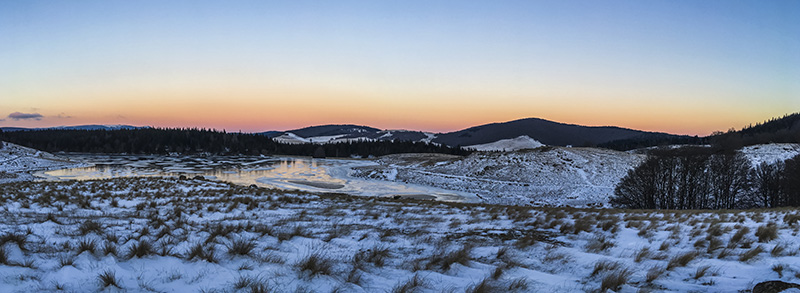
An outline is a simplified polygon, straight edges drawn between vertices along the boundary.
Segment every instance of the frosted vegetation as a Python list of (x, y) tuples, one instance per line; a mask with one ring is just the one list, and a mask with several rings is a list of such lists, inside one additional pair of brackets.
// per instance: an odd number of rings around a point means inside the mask
[(661, 291), (734, 291), (748, 289), (760, 281), (778, 279), (795, 282), (800, 277), (798, 236), (800, 213), (795, 209), (699, 212), (524, 207), (356, 197), (340, 194), (295, 192), (243, 186), (200, 179), (145, 177), (84, 181), (22, 182), (0, 185), (0, 275), (3, 291), (83, 291), (90, 290), (243, 292), (490, 292), (523, 291), (561, 292), (647, 289)]

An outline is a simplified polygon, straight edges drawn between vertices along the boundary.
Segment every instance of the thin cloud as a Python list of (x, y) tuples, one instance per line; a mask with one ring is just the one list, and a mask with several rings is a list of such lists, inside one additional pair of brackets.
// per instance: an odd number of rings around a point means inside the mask
[(44, 116), (38, 113), (27, 113), (15, 112), (8, 115), (8, 118), (15, 120), (28, 120), (30, 119), (35, 120), (41, 120)]
[(57, 118), (62, 119), (69, 119), (74, 117), (67, 115), (63, 112), (59, 114), (55, 117)]

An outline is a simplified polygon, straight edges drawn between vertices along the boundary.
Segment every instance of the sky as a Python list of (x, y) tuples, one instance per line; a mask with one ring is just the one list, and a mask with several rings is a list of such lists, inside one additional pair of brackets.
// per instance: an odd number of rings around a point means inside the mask
[(447, 132), (482, 124), (534, 117), (573, 124), (620, 127), (700, 136), (800, 111), (800, 1), (675, 0), (631, 1), (411, 1), (143, 1), (0, 1), (0, 126), (40, 127), (89, 124), (125, 124), (141, 126), (210, 128), (249, 132), (291, 129), (320, 124), (359, 124), (385, 129), (406, 129)]

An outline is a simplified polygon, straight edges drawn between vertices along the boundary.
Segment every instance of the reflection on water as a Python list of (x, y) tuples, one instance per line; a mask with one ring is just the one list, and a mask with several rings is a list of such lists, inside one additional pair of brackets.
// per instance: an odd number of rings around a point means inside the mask
[(352, 167), (374, 164), (368, 161), (359, 161), (336, 159), (327, 159), (319, 160), (308, 158), (282, 157), (249, 157), (243, 156), (189, 157), (105, 155), (69, 155), (71, 160), (87, 162), (94, 166), (88, 167), (39, 172), (34, 175), (45, 180), (85, 180), (140, 176), (168, 176), (177, 177), (183, 175), (189, 177), (200, 176), (246, 186), (253, 184), (263, 187), (312, 191), (332, 191), (356, 195), (390, 197), (434, 198), (438, 200), (453, 201), (479, 201), (475, 195), (461, 192), (400, 182), (355, 178), (348, 175)]
[(230, 158), (224, 157), (201, 158), (197, 157), (169, 157), (159, 158), (131, 156), (82, 156), (78, 159), (94, 163), (94, 166), (79, 168), (55, 170), (36, 173), (37, 176), (46, 180), (66, 180), (71, 179), (80, 180), (103, 179), (119, 177), (148, 176), (199, 176), (245, 185), (255, 184), (266, 187), (279, 187), (273, 184), (265, 183), (271, 181), (281, 181), (327, 189), (340, 188), (346, 181), (331, 177), (320, 163), (313, 159), (295, 158), (277, 158), (267, 159), (260, 157), (245, 158), (241, 157)]

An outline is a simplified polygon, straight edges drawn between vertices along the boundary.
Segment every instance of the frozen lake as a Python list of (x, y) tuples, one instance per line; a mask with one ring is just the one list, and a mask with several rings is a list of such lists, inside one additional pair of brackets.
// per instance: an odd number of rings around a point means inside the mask
[(177, 177), (183, 175), (189, 177), (202, 176), (208, 179), (224, 181), (247, 186), (254, 184), (261, 187), (318, 192), (333, 192), (364, 196), (393, 197), (400, 196), (447, 201), (476, 202), (480, 200), (473, 194), (420, 185), (379, 180), (368, 180), (350, 176), (351, 168), (365, 166), (376, 165), (373, 161), (350, 159), (315, 159), (303, 157), (283, 157), (213, 156), (205, 157), (183, 156), (176, 157), (170, 156), (100, 155), (73, 154), (65, 156), (71, 160), (84, 162), (92, 165), (86, 167), (37, 172), (34, 176), (46, 180), (83, 180), (138, 176), (166, 176)]

